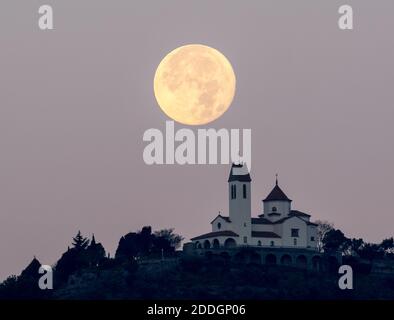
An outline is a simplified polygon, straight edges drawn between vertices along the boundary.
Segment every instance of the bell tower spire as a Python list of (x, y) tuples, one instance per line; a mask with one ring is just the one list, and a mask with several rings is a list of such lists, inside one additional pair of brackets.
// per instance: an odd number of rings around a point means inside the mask
[(291, 210), (291, 204), (292, 200), (287, 197), (287, 196), (278, 185), (278, 174), (276, 174), (275, 182), (275, 186), (269, 194), (263, 201), (263, 206), (264, 216), (268, 219), (274, 222), (280, 219), (289, 215)]

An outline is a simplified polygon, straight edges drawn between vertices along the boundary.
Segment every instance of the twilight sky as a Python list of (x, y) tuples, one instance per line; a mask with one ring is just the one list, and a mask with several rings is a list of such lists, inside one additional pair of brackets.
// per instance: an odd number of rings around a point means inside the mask
[[(250, 1), (211, 0), (189, 1), (180, 0), (108, 1), (2, 0), (0, 9), (0, 279), (22, 270), (35, 254), (44, 264), (54, 264), (79, 229), (86, 235), (93, 234), (113, 255), (120, 236), (150, 224), (155, 229), (173, 227), (186, 238), (210, 231), (210, 222), (220, 210), (227, 214), (227, 180), (229, 167), (224, 165), (168, 166), (148, 166), (143, 161), (143, 132), (150, 128), (164, 129), (167, 118), (157, 105), (153, 92), (153, 78), (157, 65), (168, 52), (184, 44), (199, 43), (216, 48), (226, 56), (232, 64), (237, 78), (237, 91), (232, 105), (222, 118), (202, 128), (252, 128), (252, 204), (254, 217), (261, 212), (261, 201), (273, 187), (276, 171), (282, 188), (293, 201), (293, 208), (310, 213), (313, 220), (322, 219), (331, 221), (349, 236), (376, 242), (393, 235), (394, 213), (392, 202), (394, 197), (394, 125), (394, 45), (392, 39), (394, 2), (390, 0), (302, 1), (263, 0)], [(340, 31), (337, 25), (339, 5), (352, 4), (355, 12), (355, 31)], [(55, 30), (47, 32), (38, 30), (38, 7), (44, 4), (53, 4)], [(187, 127), (176, 123), (175, 129)]]

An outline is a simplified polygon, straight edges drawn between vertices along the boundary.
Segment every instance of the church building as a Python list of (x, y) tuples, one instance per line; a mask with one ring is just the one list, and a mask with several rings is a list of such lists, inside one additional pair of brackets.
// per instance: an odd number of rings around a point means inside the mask
[(231, 248), (247, 246), (250, 247), (264, 247), (304, 249), (317, 250), (317, 225), (310, 221), (311, 215), (291, 208), (292, 200), (283, 192), (278, 183), (278, 178), (272, 190), (262, 201), (262, 213), (256, 217), (252, 217), (251, 210), (251, 178), (246, 164), (232, 164), (228, 180), (228, 191), (229, 211), (227, 216), (220, 214), (213, 219), (211, 223), (211, 232), (197, 236), (191, 239), (194, 248), (198, 249), (221, 248), (219, 247)]

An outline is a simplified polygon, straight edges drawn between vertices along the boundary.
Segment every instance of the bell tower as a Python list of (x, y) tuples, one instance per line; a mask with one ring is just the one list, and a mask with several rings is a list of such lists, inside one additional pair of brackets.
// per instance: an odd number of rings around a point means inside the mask
[(246, 245), (251, 243), (251, 177), (246, 164), (234, 164), (233, 162), (228, 181), (229, 205), (229, 218), (230, 218), (233, 231), (239, 235), (237, 241), (239, 245)]

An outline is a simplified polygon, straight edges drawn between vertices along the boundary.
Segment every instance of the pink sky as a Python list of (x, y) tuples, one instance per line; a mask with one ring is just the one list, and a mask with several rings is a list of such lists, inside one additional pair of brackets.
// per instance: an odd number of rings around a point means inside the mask
[[(215, 128), (252, 128), (252, 200), (254, 216), (261, 212), (260, 203), (273, 186), (276, 172), (282, 188), (293, 201), (293, 208), (312, 214), (312, 219), (329, 220), (349, 236), (376, 242), (393, 235), (394, 217), (392, 206), (394, 195), (393, 103), (394, 49), (392, 38), (394, 1), (346, 1), (355, 9), (355, 31), (340, 31), (337, 26), (338, 8), (344, 1), (201, 1), (187, 2), (179, 0), (155, 1), (53, 1), (55, 30), (48, 32), (38, 30), (36, 13), (42, 1), (30, 0), (22, 6), (11, 0), (2, 0), (0, 14), (0, 255), (0, 279), (22, 270), (35, 254), (44, 264), (52, 264), (59, 258), (79, 229), (86, 235), (93, 234), (113, 254), (120, 236), (149, 224), (155, 229), (171, 227), (187, 238), (209, 231), (212, 218), (220, 211), (227, 214), (227, 166), (146, 166), (142, 159), (144, 131), (150, 128), (164, 129), (166, 118), (157, 105), (152, 90), (153, 75), (160, 60), (175, 47), (190, 43), (202, 43), (220, 50), (232, 62), (237, 78), (237, 91), (233, 104), (223, 117), (207, 126)], [(176, 123), (176, 129), (185, 127)]]

